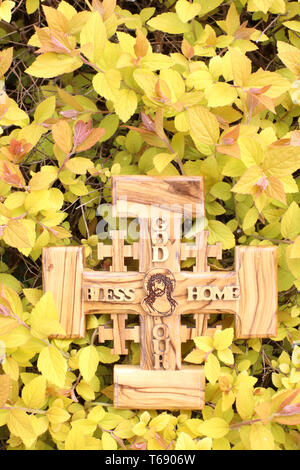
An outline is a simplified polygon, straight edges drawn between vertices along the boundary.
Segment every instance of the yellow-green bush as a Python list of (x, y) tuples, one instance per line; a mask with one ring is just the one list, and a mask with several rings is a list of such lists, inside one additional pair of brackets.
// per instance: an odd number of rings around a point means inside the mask
[[(283, 0), (204, 0), (152, 1), (78, 0), (73, 2), (28, 0), (21, 2), (2, 0), (0, 7), (0, 72), (2, 87), (0, 99), (0, 236), (1, 240), (0, 291), (0, 438), (2, 447), (12, 449), (300, 449), (300, 346), (300, 304), (300, 212), (299, 201), (300, 136), (299, 125), (300, 95), (300, 3)], [(203, 363), (207, 380), (206, 405), (203, 411), (170, 412), (115, 410), (112, 405), (112, 364), (125, 359), (111, 354), (109, 345), (98, 345), (95, 339), (98, 325), (107, 322), (108, 316), (88, 316), (86, 338), (78, 340), (51, 339), (52, 335), (62, 333), (53, 299), (41, 287), (41, 251), (44, 246), (84, 244), (87, 267), (103, 269), (108, 265), (97, 261), (97, 206), (110, 200), (110, 175), (137, 173), (155, 175), (203, 175), (205, 179), (207, 228), (210, 232), (209, 242), (222, 241), (225, 260), (213, 264), (211, 269), (226, 269), (233, 265), (234, 245), (277, 245), (279, 249), (279, 321), (277, 338), (234, 341), (232, 326), (228, 318), (218, 318), (224, 326), (213, 338), (199, 338), (184, 347), (184, 359), (191, 363)], [(128, 362), (137, 364), (139, 360), (139, 347), (131, 344)]]

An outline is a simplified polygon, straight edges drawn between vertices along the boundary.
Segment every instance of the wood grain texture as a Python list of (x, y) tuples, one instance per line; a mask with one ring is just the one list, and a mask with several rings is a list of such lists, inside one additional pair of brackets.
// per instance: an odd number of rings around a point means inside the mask
[(85, 320), (83, 308), (82, 291), (82, 285), (83, 263), (84, 258), (83, 247), (51, 247), (43, 249), (43, 286), (44, 292), (48, 291), (52, 293), (59, 315), (59, 320), (66, 333), (66, 337), (75, 338), (85, 337)]
[(240, 246), (235, 249), (236, 265), (241, 295), (240, 300), (237, 305), (237, 310), (235, 332), (236, 338), (247, 338), (258, 337), (263, 338), (276, 336), (277, 332), (277, 297), (278, 293), (277, 286), (277, 247), (273, 246), (251, 246), (244, 247)]
[(114, 408), (137, 409), (162, 409), (166, 410), (177, 409), (199, 410), (204, 408), (204, 400), (205, 378), (203, 368), (199, 366), (183, 366), (180, 371), (176, 370), (143, 370), (136, 366), (117, 366), (114, 367)]
[[(191, 301), (187, 302), (187, 288), (190, 286), (216, 286), (221, 289), (227, 286), (237, 285), (238, 279), (236, 272), (232, 271), (204, 273), (183, 272), (173, 274), (177, 284), (172, 295), (177, 301), (178, 305), (173, 315), (179, 315), (199, 312), (204, 313), (226, 313), (235, 314), (237, 309), (237, 300), (213, 300)], [(107, 313), (117, 313), (115, 314), (130, 313), (139, 314), (145, 316), (146, 313), (141, 304), (146, 294), (144, 287), (144, 274), (136, 272), (118, 273), (97, 272), (84, 270), (83, 275), (83, 287), (92, 287), (101, 285), (104, 288), (114, 288), (121, 287), (134, 289), (135, 293), (135, 298), (130, 302), (121, 302), (117, 301), (103, 302), (84, 301), (84, 310), (85, 314)]]
[(100, 324), (98, 332), (99, 334), (98, 338), (100, 343), (102, 343), (107, 340), (113, 340), (114, 344), (111, 353), (121, 355), (128, 355), (128, 350), (126, 347), (126, 340), (132, 340), (137, 343), (140, 341), (139, 326), (135, 326), (131, 328), (126, 328), (126, 322), (128, 315), (124, 314), (120, 315), (112, 314), (111, 317), (113, 324), (111, 328)]
[(164, 208), (169, 211), (183, 213), (184, 210), (186, 216), (190, 215), (200, 217), (204, 217), (204, 188), (203, 177), (195, 176), (169, 176), (171, 177), (161, 176), (133, 175), (112, 176), (112, 187), (113, 203), (116, 207), (120, 216), (123, 212), (123, 208), (122, 199), (126, 199), (130, 209), (130, 212), (134, 217), (139, 216), (142, 218), (151, 218), (144, 213), (150, 206), (159, 205), (160, 208)]

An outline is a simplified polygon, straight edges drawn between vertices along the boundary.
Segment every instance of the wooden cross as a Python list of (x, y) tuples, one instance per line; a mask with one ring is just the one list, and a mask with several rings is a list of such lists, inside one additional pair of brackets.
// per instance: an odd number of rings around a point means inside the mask
[[(85, 336), (85, 315), (106, 313), (111, 315), (113, 326), (109, 327), (103, 325), (99, 327), (99, 341), (113, 340), (114, 346), (112, 352), (116, 354), (128, 354), (125, 341), (132, 340), (141, 344), (141, 366), (119, 365), (114, 366), (114, 379), (115, 389), (114, 404), (115, 408), (152, 409), (201, 409), (204, 405), (205, 378), (202, 366), (182, 366), (181, 361), (181, 343), (198, 336), (214, 334), (214, 329), (207, 328), (207, 321), (210, 313), (235, 314), (235, 338), (270, 337), (276, 336), (277, 317), (277, 248), (273, 246), (240, 246), (235, 248), (235, 269), (231, 271), (210, 271), (207, 259), (211, 257), (222, 259), (222, 244), (207, 245), (208, 234), (201, 225), (204, 218), (204, 186), (202, 177), (114, 176), (112, 180), (113, 208), (117, 217), (137, 217), (140, 229), (139, 241), (129, 245), (124, 244), (126, 232), (111, 230), (112, 245), (98, 244), (98, 258), (112, 257), (110, 272), (84, 269), (83, 247), (57, 247), (45, 248), (43, 252), (43, 268), (44, 290), (52, 292), (60, 314), (60, 320), (69, 338)], [(196, 219), (200, 225), (196, 232), (194, 245), (183, 243), (181, 231), (184, 217)], [(125, 327), (128, 314), (139, 314), (140, 325), (132, 328)], [(137, 272), (127, 271), (124, 260), (128, 257), (138, 260), (139, 268)], [(189, 257), (196, 258), (193, 271), (181, 270), (181, 262)], [(181, 315), (194, 314), (195, 326), (191, 328), (181, 324)]]

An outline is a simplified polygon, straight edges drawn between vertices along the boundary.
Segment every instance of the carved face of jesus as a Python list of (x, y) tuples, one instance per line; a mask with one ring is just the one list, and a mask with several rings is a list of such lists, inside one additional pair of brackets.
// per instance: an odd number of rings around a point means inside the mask
[(163, 280), (155, 280), (153, 284), (152, 285), (152, 289), (156, 297), (160, 297), (164, 295), (166, 288), (165, 284)]

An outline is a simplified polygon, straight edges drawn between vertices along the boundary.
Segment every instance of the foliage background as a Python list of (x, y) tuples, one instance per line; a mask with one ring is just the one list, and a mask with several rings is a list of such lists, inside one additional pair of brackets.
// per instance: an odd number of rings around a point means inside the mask
[[(0, 327), (0, 441), (4, 449), (281, 449), (294, 450), (300, 448), (299, 345), (300, 225), (299, 191), (300, 145), (299, 117), (300, 103), (300, 3), (295, 1), (275, 0), (207, 0), (149, 1), (79, 0), (71, 2), (29, 0), (16, 2), (4, 0), (0, 2), (0, 73), (1, 79), (0, 112), (0, 231), (1, 245), (0, 280), (1, 284)], [(225, 250), (222, 262), (210, 261), (211, 269), (232, 269), (234, 245), (277, 245), (279, 249), (279, 320), (277, 337), (269, 339), (233, 340), (232, 318), (211, 316), (211, 324), (222, 323), (223, 329), (212, 338), (199, 338), (183, 347), (185, 361), (204, 364), (207, 383), (205, 410), (169, 412), (114, 410), (112, 406), (112, 367), (115, 362), (139, 363), (139, 348), (132, 344), (127, 358), (112, 355), (109, 346), (95, 343), (98, 325), (109, 322), (109, 316), (88, 316), (86, 338), (74, 340), (51, 339), (52, 335), (62, 333), (53, 299), (42, 292), (41, 251), (44, 246), (84, 244), (87, 266), (97, 269), (107, 269), (109, 260), (99, 263), (96, 256), (98, 216), (96, 212), (100, 202), (110, 202), (110, 175), (138, 173), (203, 175), (205, 179), (207, 227), (210, 231), (209, 243), (221, 241)], [(184, 268), (190, 268), (194, 260), (187, 260)]]

